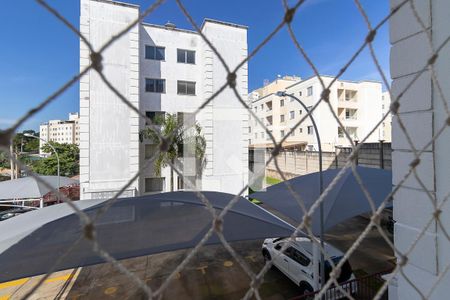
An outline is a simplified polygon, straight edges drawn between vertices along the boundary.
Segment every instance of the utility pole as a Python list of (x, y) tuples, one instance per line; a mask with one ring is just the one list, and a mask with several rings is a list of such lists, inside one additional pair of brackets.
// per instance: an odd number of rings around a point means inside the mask
[(15, 179), (14, 178), (14, 174), (15, 166), (13, 156), (14, 155), (13, 148), (13, 142), (11, 138), (10, 145), (10, 156), (9, 154), (10, 160), (10, 168), (11, 180)]

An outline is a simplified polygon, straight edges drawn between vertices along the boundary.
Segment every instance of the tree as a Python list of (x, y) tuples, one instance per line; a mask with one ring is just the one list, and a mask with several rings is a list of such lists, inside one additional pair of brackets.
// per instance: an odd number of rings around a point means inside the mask
[[(12, 141), (13, 145), (13, 152), (19, 156), (18, 158), (24, 163), (27, 164), (27, 156), (22, 154), (23, 152), (32, 153), (39, 153), (39, 140), (31, 137), (24, 136), (24, 134), (30, 134), (35, 136), (39, 136), (39, 132), (35, 132), (34, 130), (23, 130), (22, 133), (15, 134)], [(9, 152), (0, 151), (0, 168), (10, 168), (10, 163)]]
[[(79, 174), (79, 149), (77, 145), (71, 144), (62, 144), (54, 142), (48, 142), (53, 146), (57, 152), (59, 156), (60, 162), (60, 175), (70, 177)], [(53, 151), (49, 145), (45, 144), (41, 149), (46, 153), (50, 153), (49, 157), (41, 159), (33, 163), (32, 166), (33, 171), (39, 174), (46, 175), (57, 175), (57, 165), (58, 165), (56, 156)]]
[[(185, 155), (189, 157), (194, 157), (196, 162), (196, 177), (201, 176), (203, 170), (206, 165), (205, 151), (206, 147), (206, 141), (202, 133), (201, 126), (196, 122), (191, 126), (186, 126), (181, 119), (175, 114), (157, 115), (153, 120), (154, 125), (148, 127), (140, 132), (140, 138), (141, 142), (146, 139), (160, 146), (160, 149), (164, 149), (167, 151), (159, 151), (154, 164), (156, 176), (161, 176), (161, 170), (170, 164), (175, 165), (176, 159)], [(174, 192), (174, 171), (172, 167), (170, 169), (170, 190)], [(159, 137), (162, 136), (163, 140)]]
[(10, 166), (10, 161), (9, 157), (5, 152), (1, 151), (0, 152), (0, 168), (9, 168)]
[(14, 150), (18, 153), (22, 152), (37, 153), (39, 152), (39, 140), (35, 138), (25, 136), (25, 134), (29, 134), (37, 137), (39, 136), (39, 132), (35, 132), (34, 130), (25, 130), (21, 133), (17, 133), (14, 137), (13, 140), (13, 144)]

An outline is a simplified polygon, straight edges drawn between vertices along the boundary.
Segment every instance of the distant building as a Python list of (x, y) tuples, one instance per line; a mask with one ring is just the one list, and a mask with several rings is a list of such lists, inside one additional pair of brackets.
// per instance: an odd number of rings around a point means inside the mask
[[(288, 80), (278, 79), (268, 85), (250, 93), (251, 105), (253, 111), (278, 142), (289, 133), (292, 128), (306, 115), (305, 109), (296, 101), (289, 97), (280, 97), (276, 95), (276, 91), (284, 91), (295, 96), (304, 102), (309, 110), (320, 100), (323, 90), (318, 77), (314, 76), (307, 79), (292, 78), (291, 84), (287, 85)], [(365, 137), (379, 121), (382, 114), (382, 83), (373, 81), (356, 81), (336, 80), (330, 89), (329, 102), (335, 114), (339, 119), (352, 140), (359, 141)], [(323, 151), (334, 151), (337, 146), (350, 146), (349, 142), (332, 113), (327, 103), (322, 101), (313, 113), (320, 135)], [(310, 119), (306, 118), (287, 138), (282, 147), (294, 149), (317, 151), (318, 149), (315, 133)], [(255, 148), (269, 148), (273, 146), (268, 134), (262, 126), (252, 117), (250, 123), (250, 147)], [(378, 142), (381, 134), (377, 131), (370, 135), (366, 142)], [(328, 76), (321, 76), (326, 87), (335, 79)]]
[[(111, 45), (102, 55), (103, 73), (112, 83), (133, 105), (150, 118), (167, 113), (177, 114), (185, 120), (185, 115), (193, 113), (226, 82), (227, 73), (220, 60), (197, 32), (178, 28), (170, 22), (164, 26), (144, 23), (139, 23)], [(81, 199), (104, 198), (111, 196), (125, 185), (145, 164), (149, 165), (122, 195), (128, 196), (170, 191), (170, 168), (163, 168), (160, 177), (156, 175), (153, 162), (148, 162), (158, 150), (158, 146), (148, 141), (139, 142), (139, 132), (147, 126), (145, 120), (131, 110), (104, 84), (95, 71), (91, 71), (80, 80), (80, 106), (81, 128), (80, 167)], [(216, 97), (196, 115), (196, 120), (200, 125), (206, 141), (206, 166), (202, 172), (196, 169), (192, 158), (184, 157), (180, 159), (183, 176), (174, 175), (174, 189), (189, 189), (186, 179), (194, 183), (198, 189), (238, 194), (248, 182), (248, 112), (238, 100), (231, 89), (227, 88)], [(111, 1), (99, 0), (81, 0), (80, 29), (96, 50), (139, 16), (139, 6)], [(208, 38), (232, 69), (247, 57), (247, 30), (245, 26), (205, 18), (201, 28), (202, 34)], [(237, 71), (237, 89), (242, 98), (247, 102), (247, 63)], [(80, 46), (80, 68), (85, 68), (90, 62), (89, 50), (81, 41)]]
[(39, 154), (44, 155), (49, 154), (42, 151), (42, 147), (49, 141), (55, 142), (63, 144), (74, 144), (79, 145), (80, 140), (79, 137), (79, 113), (69, 113), (69, 120), (51, 120), (47, 123), (41, 124), (40, 127), (40, 138), (45, 141), (40, 140)]

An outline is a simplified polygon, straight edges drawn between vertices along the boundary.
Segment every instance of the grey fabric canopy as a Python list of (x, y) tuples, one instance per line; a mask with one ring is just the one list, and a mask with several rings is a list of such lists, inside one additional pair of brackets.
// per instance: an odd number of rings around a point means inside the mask
[[(40, 198), (48, 193), (53, 190), (48, 188), (42, 183), (37, 181), (36, 178), (30, 176), (17, 179), (0, 182), (0, 200), (19, 199), (35, 199)], [(46, 182), (54, 189), (58, 189), (58, 176), (39, 176), (42, 180)], [(79, 181), (71, 178), (60, 176), (60, 185), (61, 187), (79, 183)]]
[[(350, 167), (344, 171), (344, 175), (324, 199), (324, 232), (341, 222), (352, 217), (371, 211), (369, 203), (357, 181)], [(287, 188), (286, 184), (282, 182), (281, 183), (268, 187), (266, 191), (257, 192), (250, 195), (250, 198), (260, 200), (266, 205), (275, 210), (288, 217), (299, 224), (304, 215), (298, 203), (292, 194)], [(358, 166), (356, 169), (366, 188), (374, 200), (374, 204), (378, 207), (384, 199), (388, 196), (392, 189), (392, 172), (387, 170), (363, 167)], [(301, 198), (304, 202), (307, 209), (311, 207), (319, 197), (319, 173), (313, 173), (288, 180), (292, 188)], [(341, 169), (330, 169), (323, 172), (324, 186), (324, 190), (336, 176)], [(320, 231), (320, 218), (318, 207), (312, 217), (312, 230), (315, 235), (319, 235)], [(393, 205), (390, 201), (388, 207)]]
[[(96, 237), (102, 247), (117, 260), (173, 250), (194, 247), (211, 227), (212, 216), (194, 192), (172, 192), (139, 197), (118, 199), (96, 223)], [(46, 273), (56, 260), (81, 236), (83, 231), (78, 217), (67, 204), (58, 204), (12, 218), (0, 223), (0, 282), (40, 274)], [(228, 241), (250, 240), (290, 235), (293, 231), (293, 227), (244, 198), (240, 197), (238, 201), (224, 217), (223, 233)], [(104, 261), (92, 249), (92, 243), (83, 239), (55, 269), (59, 270), (98, 263)], [(235, 195), (216, 192), (203, 192), (219, 213)], [(105, 200), (84, 200), (73, 203), (92, 217), (106, 204)], [(208, 240), (207, 244), (220, 243), (215, 234)]]

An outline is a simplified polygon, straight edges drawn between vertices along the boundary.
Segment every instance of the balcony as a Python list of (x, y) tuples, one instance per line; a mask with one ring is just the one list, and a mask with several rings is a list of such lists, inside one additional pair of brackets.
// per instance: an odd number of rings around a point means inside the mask
[(345, 108), (338, 108), (338, 116), (341, 121), (346, 122), (353, 122), (357, 120), (358, 120), (358, 111), (357, 109)]
[(353, 90), (339, 89), (338, 92), (338, 105), (339, 107), (348, 108), (357, 108), (358, 104), (358, 102), (357, 91)]

